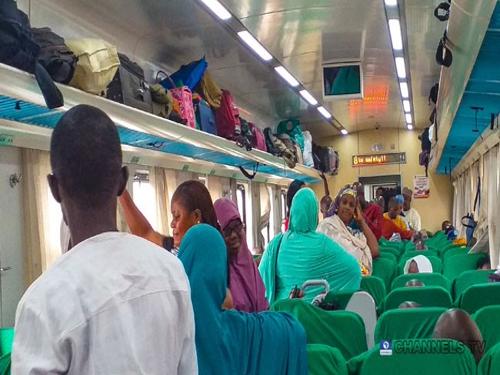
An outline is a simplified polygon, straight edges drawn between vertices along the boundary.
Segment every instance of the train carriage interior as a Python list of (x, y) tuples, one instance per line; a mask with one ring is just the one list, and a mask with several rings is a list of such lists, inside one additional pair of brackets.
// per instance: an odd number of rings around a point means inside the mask
[(500, 0), (0, 0), (0, 374), (202, 374), (269, 375), (464, 374), (492, 375), (500, 373), (500, 15)]

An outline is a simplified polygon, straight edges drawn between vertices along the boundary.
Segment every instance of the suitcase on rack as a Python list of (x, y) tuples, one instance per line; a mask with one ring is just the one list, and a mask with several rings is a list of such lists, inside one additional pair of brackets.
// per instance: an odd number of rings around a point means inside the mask
[(120, 66), (113, 79), (109, 85), (108, 85), (106, 97), (111, 100), (151, 113), (153, 108), (150, 89), (148, 84), (145, 81), (143, 69), (139, 65), (132, 61), (125, 55), (119, 53)]
[(222, 137), (231, 140), (236, 140), (241, 134), (241, 124), (239, 115), (239, 111), (234, 102), (234, 100), (231, 94), (228, 90), (222, 89), (222, 96), (220, 108), (215, 111), (216, 118), (217, 130), (217, 134)]
[(209, 104), (205, 100), (201, 99), (196, 105), (196, 118), (201, 130), (207, 133), (217, 135), (217, 129), (215, 120), (215, 116)]

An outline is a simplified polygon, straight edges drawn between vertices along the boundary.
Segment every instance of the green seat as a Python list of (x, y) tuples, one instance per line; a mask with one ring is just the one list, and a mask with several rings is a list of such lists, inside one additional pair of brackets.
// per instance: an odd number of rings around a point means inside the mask
[(417, 274), (407, 274), (396, 277), (393, 281), (391, 286), (391, 290), (402, 287), (405, 287), (405, 284), (409, 281), (415, 279), (422, 281), (426, 286), (438, 286), (442, 287), (450, 292), (450, 284), (449, 280), (445, 278), (442, 274), (438, 273), (419, 273)]
[(392, 342), (393, 355), (380, 355), (380, 351), (372, 351), (367, 357), (361, 367), (360, 375), (366, 375), (380, 374), (389, 375), (435, 375), (472, 375), (476, 374), (476, 364), (473, 356), (468, 348), (463, 344), (457, 341), (448, 339), (416, 339), (412, 340), (396, 340)]
[(478, 375), (496, 375), (500, 374), (500, 344), (497, 344), (486, 353), (481, 360), (478, 366)]
[(397, 255), (392, 252), (386, 251), (381, 251), (378, 258), (381, 258), (388, 259), (396, 263), (397, 263), (398, 259), (398, 255)]
[(326, 345), (318, 344), (307, 344), (308, 370), (308, 375), (324, 375), (328, 374), (335, 375), (348, 375), (346, 362), (339, 350)]
[(367, 350), (366, 337), (364, 324), (362, 318), (355, 313), (346, 311), (326, 311), (318, 308), (301, 300), (295, 299), (290, 300), (282, 300), (275, 303), (271, 308), (272, 310), (285, 312), (289, 313), (297, 319), (303, 326), (306, 332), (307, 340), (308, 344), (324, 344), (339, 349), (345, 359), (347, 360)]
[(460, 256), (457, 255), (445, 258), (443, 266), (443, 275), (449, 279), (449, 280), (453, 280), (462, 274), (463, 272), (471, 270), (476, 270), (478, 262), (482, 260), (487, 255), (483, 253), (475, 253), (473, 254), (468, 254)]
[(10, 354), (12, 350), (12, 348), (14, 337), (14, 330), (13, 326), (8, 328), (1, 328), (0, 331), (0, 356), (2, 356), (5, 354)]
[(457, 303), (458, 306), (466, 311), (470, 314), (474, 313), (481, 308), (486, 306), (495, 305), (500, 305), (500, 283), (490, 283), (488, 284), (481, 284), (473, 285), (466, 289), (459, 297)]
[(387, 296), (384, 303), (384, 311), (387, 311), (391, 309), (397, 309), (402, 302), (409, 301), (417, 302), (424, 307), (444, 307), (448, 308), (452, 306), (451, 296), (447, 290), (441, 287), (435, 286), (426, 286), (424, 287), (408, 287), (398, 288), (390, 292)]
[(432, 338), (433, 331), (436, 323), (439, 318), (447, 309), (443, 307), (420, 307), (422, 308), (400, 309), (396, 309), (387, 311), (382, 314), (377, 322), (375, 330), (375, 343), (377, 344), (384, 340), (406, 339), (423, 338)]
[(443, 260), (444, 260), (452, 256), (461, 255), (461, 256), (466, 255), (470, 249), (469, 248), (461, 247), (452, 247), (454, 248), (450, 248), (443, 252), (442, 251), (442, 256)]
[[(417, 255), (423, 255), (428, 258), (432, 265), (433, 272), (436, 273), (441, 273), (442, 271), (442, 261), (436, 256), (423, 254), (420, 252), (421, 253)], [(414, 257), (408, 257), (404, 254), (400, 261), (398, 269), (399, 270), (399, 274), (404, 274), (404, 267), (407, 261)]]
[(492, 270), (472, 270), (464, 272), (453, 281), (452, 286), (452, 294), (455, 300), (469, 287), (473, 285), (487, 283), (489, 282), (489, 275), (495, 271)]
[(377, 258), (373, 260), (372, 275), (381, 278), (384, 282), (387, 291), (389, 288), (396, 271), (397, 263), (394, 262), (388, 259), (381, 258)]
[(403, 253), (402, 258), (406, 258), (406, 259), (414, 257), (419, 255), (430, 256), (438, 257), (438, 253), (436, 251), (432, 250), (410, 250), (412, 251), (407, 251)]
[(351, 298), (354, 293), (355, 292), (329, 292), (325, 297), (323, 302), (327, 303), (334, 305), (336, 310), (345, 310), (345, 309)]
[(492, 306), (486, 306), (481, 308), (474, 313), (472, 317), (475, 322), (480, 330), (483, 339), (485, 343), (484, 351), (487, 352), (491, 348), (500, 342), (500, 328), (499, 324), (500, 320), (500, 305), (494, 305)]
[(380, 278), (376, 276), (364, 276), (361, 280), (360, 290), (365, 291), (370, 294), (373, 298), (375, 302), (377, 307), (381, 307), (386, 296), (386, 289), (384, 281)]

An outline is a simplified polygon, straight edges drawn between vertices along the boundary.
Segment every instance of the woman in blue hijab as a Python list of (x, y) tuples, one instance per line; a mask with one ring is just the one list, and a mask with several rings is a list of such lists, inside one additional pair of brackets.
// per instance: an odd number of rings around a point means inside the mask
[(223, 310), (222, 306), (226, 293), (228, 275), (226, 246), (223, 238), (217, 230), (205, 223), (193, 227), (187, 232), (181, 244), (179, 258), (183, 263), (190, 282), (196, 329), (196, 340), (199, 374), (234, 375), (288, 374), (307, 375), (306, 337), (303, 327), (289, 314), (269, 312), (257, 313), (246, 313), (229, 310)]

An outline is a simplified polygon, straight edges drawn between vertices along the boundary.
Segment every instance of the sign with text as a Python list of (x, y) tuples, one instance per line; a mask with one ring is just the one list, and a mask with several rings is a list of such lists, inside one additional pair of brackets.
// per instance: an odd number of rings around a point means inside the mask
[(430, 185), (429, 178), (425, 176), (415, 176), (414, 179), (414, 198), (418, 199), (421, 198), (428, 198), (430, 194)]
[(352, 163), (353, 167), (374, 166), (390, 164), (406, 164), (406, 153), (387, 153), (383, 154), (361, 155), (353, 155)]

